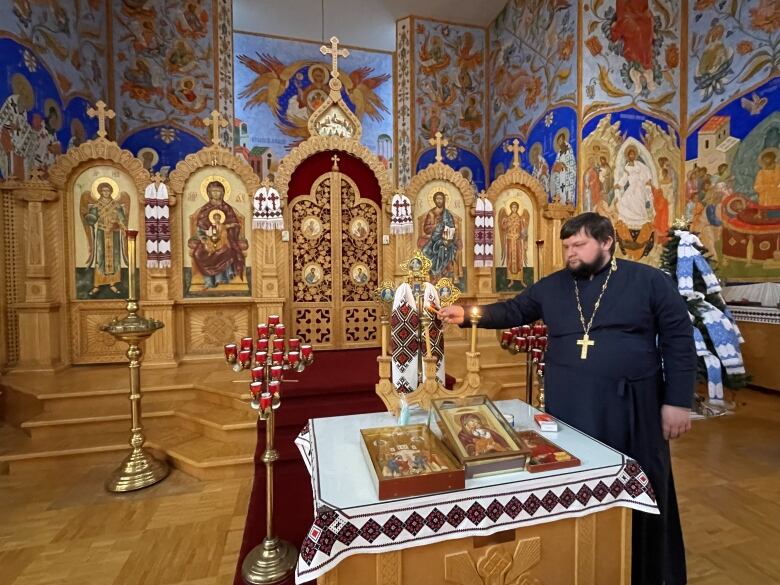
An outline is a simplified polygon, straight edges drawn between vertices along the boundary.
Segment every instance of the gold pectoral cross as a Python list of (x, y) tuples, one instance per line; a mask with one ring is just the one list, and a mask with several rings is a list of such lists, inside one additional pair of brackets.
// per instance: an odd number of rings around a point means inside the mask
[(586, 332), (583, 337), (575, 343), (581, 346), (581, 352), (580, 359), (586, 359), (589, 347), (595, 345), (595, 341), (591, 340)]

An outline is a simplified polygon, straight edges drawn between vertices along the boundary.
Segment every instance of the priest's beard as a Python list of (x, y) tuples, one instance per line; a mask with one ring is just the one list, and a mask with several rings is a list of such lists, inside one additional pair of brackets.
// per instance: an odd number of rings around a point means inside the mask
[(591, 262), (580, 261), (579, 264), (574, 267), (568, 264), (567, 267), (572, 275), (578, 278), (588, 278), (592, 276), (604, 266), (608, 260), (607, 252), (603, 250), (599, 250), (599, 253), (595, 259)]

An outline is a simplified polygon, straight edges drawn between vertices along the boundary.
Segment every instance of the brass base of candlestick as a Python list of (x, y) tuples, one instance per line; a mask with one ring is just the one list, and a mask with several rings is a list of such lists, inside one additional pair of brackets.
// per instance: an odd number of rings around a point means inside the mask
[(141, 447), (134, 448), (129, 455), (107, 480), (105, 486), (108, 491), (118, 493), (133, 491), (153, 485), (165, 478), (169, 473), (169, 467), (166, 463), (155, 458)]
[(262, 543), (251, 550), (246, 556), (242, 565), (242, 577), (245, 583), (253, 585), (278, 583), (292, 574), (296, 565), (298, 554), (297, 550), (292, 544), (276, 537), (264, 539)]

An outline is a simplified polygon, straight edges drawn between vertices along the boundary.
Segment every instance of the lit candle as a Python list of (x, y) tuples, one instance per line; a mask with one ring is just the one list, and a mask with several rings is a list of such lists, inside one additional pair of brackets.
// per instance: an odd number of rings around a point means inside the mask
[(281, 380), (282, 375), (283, 371), (283, 367), (280, 365), (275, 365), (270, 368), (271, 379), (274, 380)]
[(278, 338), (278, 337), (273, 340), (273, 347), (275, 352), (281, 351), (285, 350), (284, 349), (285, 340), (282, 338)]
[(251, 377), (253, 382), (258, 382), (263, 380), (264, 376), (264, 367), (260, 366), (251, 368)]
[(471, 310), (472, 333), (471, 342), (471, 353), (476, 353), (477, 331), (477, 327), (480, 316), (479, 310), (477, 306), (473, 306)]
[(237, 358), (237, 345), (233, 343), (228, 343), (230, 344), (225, 344), (224, 348), (225, 356), (226, 361), (231, 364), (235, 363)]
[(286, 330), (285, 325), (280, 323), (275, 326), (275, 333), (277, 337), (284, 338)]
[(300, 348), (300, 339), (298, 338), (290, 338), (288, 341), (288, 345), (290, 350), (293, 351), (298, 351)]
[(251, 364), (251, 360), (252, 354), (251, 350), (243, 350), (239, 351), (239, 362), (242, 368), (247, 369)]
[(252, 337), (243, 337), (241, 340), (241, 350), (250, 350), (252, 349), (253, 341)]
[(259, 338), (263, 339), (268, 337), (268, 333), (269, 329), (267, 324), (258, 324), (257, 327), (257, 332), (258, 338)]
[(263, 391), (263, 383), (258, 381), (254, 381), (249, 384), (250, 389), (250, 393), (253, 399), (257, 399), (257, 398)]
[(268, 325), (270, 326), (274, 326), (280, 323), (280, 319), (279, 315), (269, 315), (268, 320)]

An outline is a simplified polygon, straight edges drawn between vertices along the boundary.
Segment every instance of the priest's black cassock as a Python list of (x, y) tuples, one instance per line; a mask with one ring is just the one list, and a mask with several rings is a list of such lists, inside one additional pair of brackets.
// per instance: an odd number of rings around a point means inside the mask
[[(589, 333), (594, 345), (589, 347), (586, 359), (581, 359), (583, 330), (575, 296), (575, 277), (567, 270), (561, 270), (541, 280), (511, 300), (481, 307), (480, 327), (503, 329), (542, 319), (548, 325), (549, 337), (545, 361), (545, 384), (546, 410), (552, 415), (637, 460), (648, 475), (656, 496), (661, 515), (633, 512), (632, 584), (681, 585), (686, 582), (684, 547), (671, 469), (669, 445), (663, 436), (660, 413), (662, 404), (691, 408), (697, 363), (691, 324), (686, 306), (672, 279), (657, 269), (634, 262), (618, 260), (616, 270), (612, 273)], [(584, 317), (587, 325), (610, 269), (609, 263), (591, 278), (577, 278)]]

